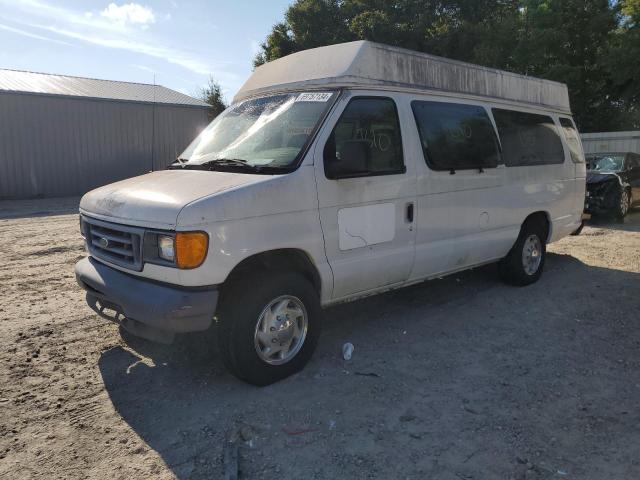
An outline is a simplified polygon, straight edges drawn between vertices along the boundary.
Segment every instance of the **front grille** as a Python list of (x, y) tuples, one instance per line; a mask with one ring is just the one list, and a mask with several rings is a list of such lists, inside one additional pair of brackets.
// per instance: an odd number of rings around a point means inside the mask
[(82, 217), (83, 229), (88, 249), (91, 255), (95, 257), (125, 268), (139, 271), (142, 270), (142, 264), (141, 243), (143, 236), (143, 229), (105, 222), (84, 216)]
[(587, 190), (591, 196), (600, 196), (610, 192), (614, 190), (618, 184), (613, 181), (605, 181), (597, 183), (587, 184)]

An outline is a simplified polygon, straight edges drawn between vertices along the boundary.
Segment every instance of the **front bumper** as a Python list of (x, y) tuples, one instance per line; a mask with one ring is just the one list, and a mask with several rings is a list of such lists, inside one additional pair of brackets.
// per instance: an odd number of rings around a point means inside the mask
[(614, 210), (619, 203), (620, 193), (614, 186), (604, 185), (596, 185), (595, 187), (587, 188), (587, 194), (585, 200), (585, 213), (594, 214), (599, 214), (608, 213)]
[(592, 214), (606, 213), (614, 208), (615, 203), (612, 199), (602, 196), (592, 196), (587, 198), (584, 211), (587, 213)]
[(88, 256), (76, 264), (75, 271), (78, 284), (86, 291), (87, 302), (94, 311), (103, 317), (117, 323), (134, 335), (169, 344), (176, 333), (201, 331), (208, 329), (211, 325), (217, 304), (219, 293), (215, 287), (187, 288), (153, 282), (139, 277), (127, 274), (103, 264)]

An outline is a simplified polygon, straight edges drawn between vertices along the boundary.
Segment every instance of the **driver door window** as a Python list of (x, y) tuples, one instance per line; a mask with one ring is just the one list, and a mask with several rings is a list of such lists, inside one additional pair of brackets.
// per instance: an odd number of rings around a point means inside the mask
[(326, 142), (323, 154), (326, 177), (332, 179), (361, 177), (379, 175), (405, 173), (399, 120), (395, 102), (391, 98), (377, 97), (357, 97), (350, 101)]

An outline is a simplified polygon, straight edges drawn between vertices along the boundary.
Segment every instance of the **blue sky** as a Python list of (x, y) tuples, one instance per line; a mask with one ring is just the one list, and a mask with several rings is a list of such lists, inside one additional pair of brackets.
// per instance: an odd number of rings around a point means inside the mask
[(191, 95), (207, 82), (209, 74), (221, 83), (226, 97), (229, 101), (252, 71), (252, 59), (274, 23), (282, 20), (284, 12), (292, 0), (182, 0), (128, 1), (90, 0), (81, 1), (17, 0), (0, 0), (0, 68), (5, 68), (147, 83), (153, 83), (154, 73), (157, 83)]

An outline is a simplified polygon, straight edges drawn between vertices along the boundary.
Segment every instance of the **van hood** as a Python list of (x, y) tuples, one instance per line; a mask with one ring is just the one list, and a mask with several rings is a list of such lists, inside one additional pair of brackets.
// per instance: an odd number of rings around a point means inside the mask
[(91, 191), (83, 196), (80, 203), (81, 212), (108, 220), (122, 221), (152, 228), (175, 228), (178, 214), (187, 204), (202, 198), (215, 195), (227, 190), (253, 183), (268, 180), (270, 176), (240, 173), (197, 170), (165, 170), (151, 173), (110, 184)]
[(620, 181), (620, 178), (618, 174), (614, 172), (600, 172), (589, 170), (587, 172), (586, 184), (596, 184), (608, 181)]

